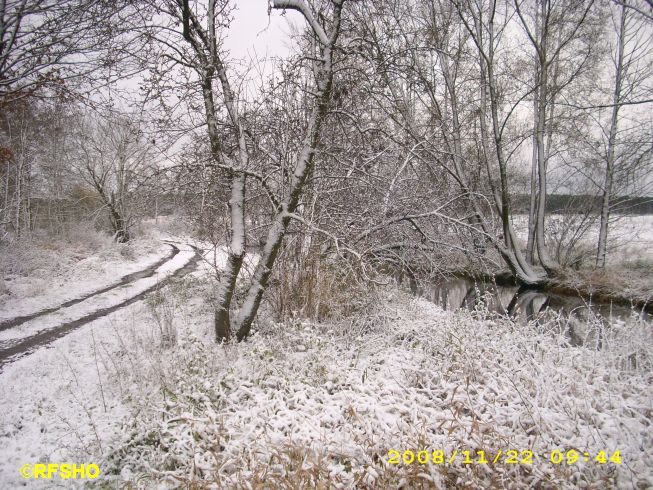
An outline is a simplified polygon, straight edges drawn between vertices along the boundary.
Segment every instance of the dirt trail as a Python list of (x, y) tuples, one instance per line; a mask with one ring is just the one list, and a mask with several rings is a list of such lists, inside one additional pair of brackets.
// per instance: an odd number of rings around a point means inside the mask
[[(81, 326), (111, 313), (142, 299), (148, 294), (162, 287), (174, 278), (181, 277), (195, 270), (201, 257), (200, 250), (191, 245), (195, 253), (186, 265), (176, 271), (164, 280), (150, 287), (138, 294), (118, 304), (108, 307), (99, 309), (76, 320), (65, 323), (58, 326), (19, 340), (16, 344), (4, 349), (0, 350), (0, 372), (4, 365), (13, 362), (62, 337)], [(174, 251), (173, 258), (180, 250), (172, 244)], [(101, 291), (104, 292), (112, 289), (120, 284)], [(100, 293), (94, 291), (89, 297)], [(152, 273), (142, 277), (147, 277), (153, 275), (154, 271)], [(64, 307), (60, 306), (54, 310)]]
[(79, 303), (95, 296), (130, 283), (136, 280), (152, 276), (158, 268), (175, 257), (179, 253), (179, 249), (175, 245), (167, 244), (171, 247), (171, 251), (165, 256), (155, 263), (143, 270), (132, 273), (124, 276), (117, 282), (101, 289), (90, 292), (80, 297), (69, 300), (59, 305), (41, 310), (31, 314), (20, 316), (0, 322), (0, 331), (3, 331), (39, 317), (52, 313), (59, 310)]

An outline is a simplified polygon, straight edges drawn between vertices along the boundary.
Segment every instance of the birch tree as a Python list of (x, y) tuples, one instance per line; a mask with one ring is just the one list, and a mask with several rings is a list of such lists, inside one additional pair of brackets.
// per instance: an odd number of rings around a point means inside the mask
[[(556, 114), (555, 100), (560, 94), (561, 88), (567, 87), (586, 68), (592, 53), (590, 37), (582, 31), (594, 6), (592, 1), (582, 3), (537, 1), (533, 4), (515, 0), (515, 11), (535, 53), (535, 83), (533, 89), (534, 108), (533, 113), (534, 127), (533, 146), (533, 172), (531, 178), (531, 211), (529, 215), (529, 240), (528, 257), (532, 258), (532, 250), (535, 245), (541, 264), (549, 274), (555, 274), (560, 267), (549, 255), (545, 241), (545, 220), (547, 189), (547, 169), (552, 147), (552, 128)], [(570, 51), (574, 51), (574, 56), (566, 55), (566, 66), (562, 66), (561, 58)], [(537, 197), (533, 198), (534, 190)], [(532, 12), (526, 11), (532, 7)]]
[[(510, 14), (509, 10), (502, 10), (497, 2), (491, 2), (487, 7), (455, 2), (456, 8), (477, 52), (480, 81), (479, 91), (480, 95), (478, 117), (480, 133), (480, 151), (488, 176), (493, 201), (499, 213), (502, 225), (503, 244), (498, 244), (500, 252), (517, 278), (523, 283), (533, 285), (543, 282), (544, 278), (532, 268), (523, 255), (511, 222), (512, 208), (508, 162), (514, 151), (507, 151), (507, 131), (512, 116), (524, 96), (518, 98), (514, 101), (504, 101), (505, 86), (500, 84), (500, 44), (508, 28)], [(496, 167), (498, 178), (494, 185), (492, 176)]]
[[(638, 143), (643, 138), (636, 133), (640, 131), (632, 121), (624, 120), (623, 114), (629, 101), (650, 97), (650, 89), (646, 86), (650, 82), (651, 64), (651, 35), (646, 30), (646, 23), (624, 3), (619, 7), (614, 24), (616, 39), (612, 56), (613, 66), (612, 87), (612, 97), (608, 108), (610, 115), (607, 128), (602, 131), (606, 137), (604, 159), (605, 168), (603, 180), (600, 187), (601, 195), (600, 226), (597, 245), (596, 266), (603, 268), (606, 262), (608, 235), (611, 208), (614, 201), (615, 181), (620, 173), (629, 173), (628, 167), (633, 164), (640, 165), (650, 155), (651, 145), (644, 144), (643, 152)], [(621, 192), (631, 192), (635, 189), (621, 187)], [(628, 134), (635, 132), (635, 139)], [(619, 126), (630, 126), (625, 128)]]

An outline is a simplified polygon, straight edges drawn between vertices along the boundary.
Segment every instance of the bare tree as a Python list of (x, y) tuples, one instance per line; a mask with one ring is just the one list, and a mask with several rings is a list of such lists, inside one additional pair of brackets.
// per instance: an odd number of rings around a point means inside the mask
[[(506, 103), (501, 93), (505, 87), (500, 85), (499, 63), (498, 50), (509, 24), (510, 12), (500, 9), (496, 2), (491, 3), (487, 9), (455, 2), (460, 17), (477, 51), (480, 82), (479, 120), (481, 153), (482, 159), (485, 163), (494, 202), (499, 212), (503, 231), (503, 245), (497, 244), (502, 255), (515, 275), (525, 284), (539, 284), (545, 279), (533, 269), (523, 255), (511, 222), (512, 209), (508, 163), (512, 151), (506, 152), (507, 135), (510, 119), (517, 107), (528, 92), (513, 102)], [(492, 176), (494, 165), (498, 170), (498, 182), (493, 184)]]
[[(582, 30), (593, 7), (592, 1), (581, 4), (562, 2), (558, 3), (542, 1), (535, 4), (531, 21), (526, 10), (527, 2), (514, 1), (516, 12), (535, 52), (536, 70), (534, 92), (534, 143), (536, 148), (534, 154), (537, 165), (537, 206), (534, 225), (529, 222), (529, 233), (535, 235), (535, 243), (541, 264), (550, 273), (555, 273), (558, 266), (549, 256), (545, 242), (545, 220), (547, 189), (547, 169), (551, 146), (553, 118), (555, 111), (555, 101), (562, 87), (569, 85), (582, 69), (590, 58), (592, 43), (588, 37), (583, 38)], [(571, 48), (577, 52), (575, 64), (566, 74), (561, 74), (560, 59), (565, 50)]]
[[(642, 93), (642, 89), (646, 91), (647, 82), (650, 78), (650, 69), (651, 37), (645, 30), (645, 22), (637, 14), (632, 12), (626, 4), (622, 4), (617, 15), (616, 30), (616, 40), (613, 58), (614, 72), (609, 122), (603, 133), (607, 138), (605, 155), (603, 157), (605, 168), (603, 181), (600, 187), (602, 196), (601, 201), (600, 224), (597, 248), (596, 267), (605, 267), (611, 206), (613, 204), (615, 181), (619, 172), (628, 173), (627, 168), (632, 165), (639, 166), (651, 149), (651, 144), (645, 144), (643, 150), (637, 143), (641, 136), (636, 134), (634, 139), (627, 136), (633, 129), (633, 122), (624, 121), (622, 116), (624, 103), (634, 98), (641, 99), (650, 94)], [(620, 131), (620, 122), (623, 127), (625, 123), (630, 126), (629, 131)], [(632, 189), (621, 189), (627, 192)]]
[[(121, 11), (124, 1), (111, 2), (104, 0), (1, 0), (0, 5), (0, 104), (10, 99), (31, 96), (38, 92), (43, 96), (46, 88), (51, 92), (59, 92), (72, 89), (67, 84), (89, 78), (94, 79), (93, 89), (97, 89), (101, 83), (100, 78), (106, 76), (106, 71), (99, 76), (98, 71), (113, 64), (117, 59), (117, 51), (113, 50), (111, 42), (115, 26), (121, 24), (114, 17)], [(113, 79), (119, 74), (114, 73)]]
[[(383, 206), (375, 217), (378, 224), (361, 232), (361, 237), (374, 237), (382, 242), (371, 248), (385, 251), (414, 250), (423, 252), (422, 266), (441, 259), (446, 250), (449, 266), (455, 265), (451, 260), (458, 252), (469, 259), (493, 262), (491, 256), (485, 254), (485, 242), (491, 243), (512, 270), (524, 280), (537, 281), (536, 274), (525, 275), (510, 246), (506, 247), (500, 232), (495, 229), (496, 214), (492, 161), (484, 158), (473, 143), (480, 140), (477, 130), (478, 104), (477, 65), (469, 62), (468, 34), (453, 5), (446, 2), (425, 1), (407, 2), (382, 2), (362, 7), (358, 23), (361, 27), (357, 47), (371, 67), (366, 90), (377, 110), (385, 115), (385, 123), (376, 121), (376, 130), (392, 143), (371, 160), (373, 168), (379, 170), (374, 176), (386, 190), (380, 197)], [(372, 232), (385, 230), (389, 244)], [(401, 181), (412, 182), (409, 186), (398, 187)], [(396, 235), (404, 235), (401, 241), (392, 240)], [(369, 120), (359, 126), (369, 127)]]
[(653, 21), (653, 0), (614, 0), (614, 3), (620, 6), (633, 11), (642, 16), (650, 21)]
[(47, 137), (47, 132), (43, 131), (47, 126), (44, 122), (44, 107), (36, 100), (26, 98), (5, 104), (0, 121), (0, 145), (3, 150), (3, 159), (2, 172), (3, 184), (0, 193), (3, 202), (0, 214), (3, 228), (19, 235), (32, 229), (32, 208), (31, 201), (35, 169), (37, 161), (41, 152), (41, 146)]
[(130, 230), (139, 214), (138, 203), (148, 179), (153, 173), (155, 165), (155, 156), (153, 143), (146, 137), (140, 126), (137, 116), (130, 117), (113, 114), (104, 118), (89, 115), (80, 117), (70, 150), (67, 155), (70, 167), (75, 170), (76, 175), (96, 192), (107, 214), (115, 240), (120, 243), (129, 241), (132, 235)]
[[(308, 51), (304, 56), (312, 65), (312, 81), (306, 103), (307, 119), (302, 138), (292, 158), (292, 166), (282, 175), (285, 184), (277, 187), (265, 170), (265, 165), (275, 164), (265, 153), (257, 150), (258, 132), (256, 114), (248, 110), (247, 98), (239, 88), (237, 72), (229, 69), (222, 44), (229, 22), (230, 2), (223, 0), (192, 3), (186, 0), (151, 3), (158, 16), (166, 21), (165, 25), (153, 25), (149, 33), (159, 47), (161, 56), (177, 69), (185, 70), (194, 78), (187, 91), (200, 95), (198, 99), (187, 98), (195, 105), (200, 99), (203, 110), (203, 124), (207, 130), (207, 145), (210, 158), (201, 162), (205, 168), (212, 169), (228, 183), (227, 264), (220, 273), (215, 314), (215, 333), (218, 340), (229, 339), (234, 333), (239, 341), (248, 336), (268, 283), (284, 237), (304, 191), (306, 182), (313, 169), (325, 119), (329, 111), (337, 46), (344, 0), (273, 0), (270, 9), (300, 12), (309, 27)], [(255, 269), (243, 301), (235, 319), (230, 318), (236, 282), (241, 270), (246, 249), (247, 228), (253, 221), (247, 208), (246, 191), (252, 185), (265, 193), (272, 213), (260, 259)]]

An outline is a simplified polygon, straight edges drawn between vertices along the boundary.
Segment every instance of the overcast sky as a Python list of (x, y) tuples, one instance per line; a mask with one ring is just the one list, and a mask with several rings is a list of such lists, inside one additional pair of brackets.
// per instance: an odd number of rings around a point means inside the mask
[(287, 21), (299, 21), (300, 15), (295, 12), (288, 12), (284, 15), (277, 11), (272, 11), (268, 17), (268, 0), (236, 0), (235, 4), (237, 9), (234, 13), (234, 20), (229, 30), (226, 46), (230, 50), (232, 58), (240, 58), (274, 56), (283, 56), (289, 52), (289, 42), (288, 33), (291, 31)]

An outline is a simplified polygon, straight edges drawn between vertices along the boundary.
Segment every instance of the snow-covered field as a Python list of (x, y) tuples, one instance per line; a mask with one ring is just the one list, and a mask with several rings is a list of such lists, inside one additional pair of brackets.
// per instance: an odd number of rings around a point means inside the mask
[[(616, 265), (628, 261), (653, 261), (653, 215), (633, 216), (625, 216), (615, 215), (609, 223), (608, 248), (607, 263)], [(555, 238), (569, 241), (579, 227), (584, 230), (582, 238), (576, 243), (594, 255), (598, 241), (599, 224), (597, 219), (585, 229), (581, 217), (573, 215), (549, 215), (546, 222), (547, 235), (550, 239), (550, 247), (556, 242)], [(524, 215), (516, 215), (513, 220), (517, 234), (525, 243), (528, 235), (528, 217)]]
[[(4, 366), (0, 374), (0, 488), (65, 488), (86, 483), (82, 480), (24, 480), (18, 472), (23, 463), (96, 463), (102, 471), (96, 485), (101, 488), (302, 488), (518, 488), (653, 488), (653, 333), (651, 325), (633, 319), (602, 331), (603, 350), (571, 346), (555, 322), (539, 327), (497, 319), (482, 310), (449, 312), (390, 288), (377, 292), (377, 308), (365, 316), (322, 324), (299, 321), (275, 325), (263, 313), (254, 337), (241, 344), (217, 345), (213, 342), (210, 275), (205, 263), (197, 271), (173, 282), (144, 299), (88, 324), (24, 358)], [(429, 453), (429, 463), (389, 464), (391, 450)], [(555, 464), (549, 459), (553, 450), (580, 454), (580, 462)], [(603, 450), (608, 458), (619, 450), (621, 464), (594, 460)], [(463, 450), (476, 462), (482, 450), (488, 463), (465, 464)], [(522, 464), (508, 464), (513, 449)]]

